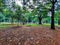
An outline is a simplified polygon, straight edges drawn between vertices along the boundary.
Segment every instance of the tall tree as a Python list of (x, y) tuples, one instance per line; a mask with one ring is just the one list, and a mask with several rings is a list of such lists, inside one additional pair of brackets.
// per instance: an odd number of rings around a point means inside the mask
[(49, 10), (51, 11), (51, 29), (55, 29), (54, 19), (55, 11), (55, 5), (57, 1), (58, 0), (42, 0), (46, 3), (43, 4), (47, 3), (45, 4), (49, 4), (50, 2), (51, 6), (50, 5), (51, 9), (49, 9), (46, 5), (45, 7)]
[[(27, 3), (29, 0), (23, 0), (23, 11), (27, 11), (26, 10), (26, 7)], [(23, 20), (23, 26), (25, 24)], [(23, 18), (25, 18), (24, 15)], [(24, 12), (24, 13), (25, 13), (26, 12)]]
[(21, 9), (20, 6), (17, 5), (16, 10), (16, 19), (18, 20), (18, 24), (20, 22), (22, 15)]
[[(34, 6), (37, 10), (36, 11), (38, 16), (39, 24), (42, 24), (42, 20), (43, 16), (44, 15), (44, 16), (48, 14), (45, 13), (49, 11), (47, 9), (44, 5), (44, 4), (41, 3), (40, 0), (33, 0), (33, 4)], [(44, 12), (45, 14), (43, 14)]]
[(55, 29), (54, 19), (55, 9), (55, 3), (58, 1), (56, 0), (52, 0), (51, 3), (52, 3), (51, 12), (52, 16), (51, 14), (51, 29)]

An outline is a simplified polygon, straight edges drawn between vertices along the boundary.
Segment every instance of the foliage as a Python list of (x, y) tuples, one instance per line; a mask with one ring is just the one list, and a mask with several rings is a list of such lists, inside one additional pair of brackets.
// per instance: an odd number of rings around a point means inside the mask
[[(6, 6), (5, 7), (3, 6), (3, 0), (0, 0), (0, 12), (2, 8), (2, 12), (4, 15), (6, 19), (6, 17), (10, 20), (11, 17), (11, 20), (13, 20), (13, 23), (14, 21), (19, 22), (19, 23), (22, 22), (22, 23), (27, 23), (27, 22), (30, 23), (31, 22), (31, 23), (36, 23), (36, 22), (38, 23), (40, 19), (40, 22), (42, 22), (43, 23), (43, 20), (44, 22), (47, 22), (48, 19), (48, 23), (51, 23), (51, 16), (48, 16), (48, 13), (51, 12), (50, 15), (52, 12), (51, 11), (52, 11), (52, 5), (54, 4), (52, 2), (51, 0), (43, 0), (43, 1), (42, 0), (41, 1), (40, 0), (38, 1), (38, 0), (32, 0), (32, 2), (30, 0), (26, 0), (26, 1), (25, 0), (22, 0), (22, 7), (20, 5), (15, 4), (15, 2), (12, 2), (12, 5), (11, 6), (12, 6), (11, 8), (6, 8)], [(55, 12), (54, 19), (55, 19), (55, 21), (57, 22), (58, 19), (57, 18), (60, 17), (59, 13), (60, 14), (60, 11), (59, 10), (60, 8), (59, 8), (59, 5), (57, 5), (57, 7), (54, 9), (54, 12)], [(28, 4), (29, 3), (29, 4)], [(4, 7), (4, 8), (3, 8)], [(38, 18), (39, 17), (39, 18)]]
[(3, 8), (3, 0), (0, 0), (0, 12), (2, 12)]

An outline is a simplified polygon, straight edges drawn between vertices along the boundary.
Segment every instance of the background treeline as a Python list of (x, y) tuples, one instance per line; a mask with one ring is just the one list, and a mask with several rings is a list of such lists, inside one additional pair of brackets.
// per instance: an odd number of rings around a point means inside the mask
[(51, 22), (51, 26), (54, 30), (55, 25), (54, 27), (54, 22), (56, 24), (60, 24), (60, 4), (57, 3), (60, 1), (56, 0), (51, 0), (53, 1), (49, 0), (42, 0), (44, 1), (36, 0), (32, 0), (33, 3), (30, 2), (30, 0), (23, 0), (22, 7), (18, 5), (14, 2), (12, 2), (12, 7), (11, 8), (7, 8), (7, 5), (4, 4), (4, 0), (0, 0), (0, 22), (4, 22), (13, 23), (11, 24), (16, 23), (20, 24), (21, 22), (21, 24), (34, 23), (41, 24), (46, 23), (50, 24)]

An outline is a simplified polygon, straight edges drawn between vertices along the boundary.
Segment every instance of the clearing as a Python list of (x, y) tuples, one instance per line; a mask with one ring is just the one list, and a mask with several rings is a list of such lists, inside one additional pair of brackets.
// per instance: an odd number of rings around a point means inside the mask
[(21, 26), (17, 27), (13, 27), (2, 29), (0, 29), (0, 45), (60, 45), (60, 28), (58, 27), (57, 26), (56, 30), (52, 30), (48, 27), (42, 26), (34, 26), (36, 27), (32, 26), (34, 27), (29, 26), (31, 27), (27, 26)]

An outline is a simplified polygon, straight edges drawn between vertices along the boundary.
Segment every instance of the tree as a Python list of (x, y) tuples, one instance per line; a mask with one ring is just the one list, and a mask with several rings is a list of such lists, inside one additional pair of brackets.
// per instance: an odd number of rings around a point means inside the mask
[[(5, 17), (5, 19), (8, 18), (10, 18), (10, 13), (9, 9), (5, 8), (4, 10), (3, 8), (3, 14)], [(4, 20), (4, 21), (5, 21), (6, 20)]]
[(16, 14), (15, 16), (18, 21), (18, 24), (21, 20), (22, 16), (22, 12), (20, 6), (16, 5), (16, 12), (15, 10)]
[(55, 29), (54, 19), (55, 9), (55, 3), (58, 1), (56, 0), (52, 0), (51, 3), (52, 3), (51, 12), (52, 16), (51, 14), (51, 29)]
[(26, 19), (25, 21), (25, 16), (24, 16), (27, 10), (26, 9), (27, 2), (29, 2), (29, 0), (23, 0), (23, 9), (22, 10), (23, 14), (22, 18), (23, 20), (23, 24), (24, 26)]
[(46, 5), (45, 7), (49, 10), (51, 11), (51, 29), (55, 29), (54, 19), (55, 9), (55, 5), (57, 1), (58, 0), (45, 0), (43, 1), (47, 3), (45, 4), (51, 4), (50, 8), (51, 6), (51, 9), (49, 9)]
[(2, 12), (3, 6), (3, 0), (0, 0), (0, 12)]
[[(13, 19), (15, 18), (15, 14), (12, 10), (5, 8), (4, 10), (3, 8), (3, 13), (6, 19), (7, 17), (11, 23), (12, 25), (13, 23)], [(10, 19), (11, 19), (11, 20), (10, 21)]]
[(55, 13), (56, 17), (55, 15), (56, 19), (57, 17), (58, 25), (60, 25), (60, 4), (59, 3), (60, 3), (59, 1), (57, 1), (58, 3), (56, 3), (56, 7), (57, 5)]
[[(49, 12), (48, 9), (45, 7), (45, 5), (40, 2), (40, 0), (38, 1), (38, 0), (33, 0), (33, 5), (35, 6), (33, 8), (35, 11), (32, 11), (35, 12), (35, 15), (38, 15), (39, 24), (42, 24), (42, 19), (44, 16), (47, 16), (47, 12)], [(35, 9), (36, 9), (36, 10)], [(45, 13), (45, 14), (44, 14)]]

